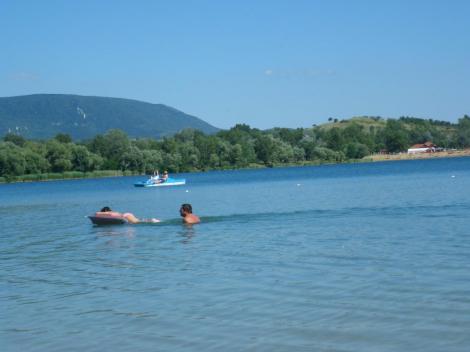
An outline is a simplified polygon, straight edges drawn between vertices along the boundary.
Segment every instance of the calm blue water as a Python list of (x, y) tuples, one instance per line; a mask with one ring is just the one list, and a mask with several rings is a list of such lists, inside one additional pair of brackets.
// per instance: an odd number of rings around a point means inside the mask
[[(467, 351), (470, 345), (470, 158), (433, 160), (184, 174), (189, 184), (181, 187), (160, 189), (138, 189), (131, 185), (142, 177), (0, 185), (0, 217), (4, 225), (0, 237), (0, 342), (2, 351)], [(165, 221), (161, 224), (93, 227), (85, 216), (105, 205), (143, 217), (157, 217)], [(180, 224), (178, 209), (183, 202), (191, 202), (196, 213), (204, 222), (191, 228)]]

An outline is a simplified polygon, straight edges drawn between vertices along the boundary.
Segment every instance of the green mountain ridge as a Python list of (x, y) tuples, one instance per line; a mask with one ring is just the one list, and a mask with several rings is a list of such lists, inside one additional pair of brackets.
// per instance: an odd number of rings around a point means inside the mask
[(36, 94), (30, 95), (0, 98), (0, 135), (11, 133), (19, 134), (28, 139), (45, 139), (50, 138), (59, 133), (67, 133), (75, 140), (82, 140), (89, 139), (110, 129), (120, 129), (124, 131), (131, 137), (144, 137), (159, 138), (173, 134), (187, 128), (196, 129), (208, 134), (216, 133), (219, 129), (196, 117), (189, 115), (174, 108), (161, 104), (154, 104), (130, 99), (62, 94)]

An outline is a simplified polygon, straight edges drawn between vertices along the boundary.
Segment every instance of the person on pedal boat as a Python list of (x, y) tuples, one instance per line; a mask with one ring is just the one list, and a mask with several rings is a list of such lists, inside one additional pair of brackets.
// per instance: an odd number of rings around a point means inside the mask
[(162, 182), (166, 182), (168, 180), (169, 176), (168, 172), (169, 171), (165, 170), (161, 178)]

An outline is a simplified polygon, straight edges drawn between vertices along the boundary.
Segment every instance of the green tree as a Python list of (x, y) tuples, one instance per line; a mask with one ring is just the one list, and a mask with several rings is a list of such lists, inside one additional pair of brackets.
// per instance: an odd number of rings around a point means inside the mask
[(63, 143), (72, 143), (72, 138), (69, 134), (63, 133), (59, 133), (53, 138), (56, 139), (58, 142)]
[(170, 172), (179, 172), (181, 167), (181, 159), (182, 161), (181, 155), (177, 152), (171, 153), (167, 153), (165, 152), (162, 154), (163, 158), (162, 170), (167, 170)]
[(457, 138), (458, 144), (462, 147), (469, 147), (470, 145), (470, 117), (466, 115), (464, 117), (458, 120), (457, 131)]
[(216, 153), (212, 153), (210, 156), (208, 163), (208, 166), (211, 168), (218, 168), (220, 165), (220, 161), (218, 155)]
[(236, 145), (231, 146), (229, 153), (229, 160), (231, 165), (235, 167), (241, 167), (247, 164), (243, 157), (243, 149), (241, 145), (237, 143)]
[(345, 160), (345, 156), (343, 152), (337, 152), (325, 147), (316, 147), (313, 152), (312, 159), (313, 160), (317, 160), (329, 162), (340, 162)]
[(11, 142), (4, 142), (0, 144), (0, 177), (9, 177), (14, 176), (21, 175), (25, 173), (26, 165), (26, 161), (23, 153), (21, 148)]
[(93, 171), (99, 169), (103, 162), (102, 158), (95, 154), (88, 151), (88, 150), (85, 146), (72, 144), (71, 153), (71, 158), (72, 166), (73, 170), (78, 171), (84, 172)]
[(384, 131), (384, 143), (386, 148), (388, 152), (399, 152), (404, 150), (408, 148), (409, 144), (408, 136), (402, 125), (399, 121), (392, 119), (388, 119)]
[(290, 144), (291, 146), (295, 146), (299, 145), (300, 142), (304, 136), (304, 132), (302, 128), (292, 129), (284, 128), (274, 129), (274, 134), (280, 138), (283, 141)]
[(144, 172), (147, 173), (152, 173), (163, 168), (163, 157), (161, 151), (157, 150), (143, 150), (142, 152), (144, 167)]
[(211, 155), (217, 153), (217, 146), (219, 138), (214, 136), (210, 136), (196, 135), (194, 141), (194, 146), (198, 149), (199, 153), (199, 163), (198, 168), (203, 169), (210, 164)]
[(329, 130), (326, 134), (325, 138), (326, 144), (328, 148), (337, 151), (342, 150), (344, 147), (344, 138), (342, 132), (340, 128), (334, 127)]
[(188, 141), (180, 144), (178, 150), (181, 157), (181, 168), (185, 171), (189, 171), (197, 169), (199, 162), (199, 150), (193, 145), (192, 141)]
[(145, 171), (144, 162), (144, 156), (141, 150), (134, 146), (130, 146), (121, 156), (120, 161), (120, 169), (124, 171), (129, 170), (134, 171), (138, 171), (142, 172)]
[(305, 151), (302, 147), (298, 147), (297, 146), (293, 147), (293, 153), (294, 161), (297, 162), (303, 162), (305, 159)]
[(254, 144), (255, 146), (255, 140), (251, 139), (241, 144), (242, 150), (242, 166), (247, 166), (251, 163), (256, 163), (256, 158), (257, 160)]
[(273, 160), (274, 146), (274, 140), (272, 136), (268, 135), (261, 135), (256, 139), (255, 146), (255, 150), (258, 160), (267, 165), (272, 164)]
[(22, 147), (24, 146), (26, 141), (25, 138), (20, 135), (12, 133), (9, 133), (5, 135), (3, 139), (6, 142), (10, 142), (20, 147)]
[(305, 159), (308, 160), (313, 160), (315, 159), (314, 155), (314, 151), (317, 146), (317, 144), (313, 139), (309, 139), (302, 142), (302, 146), (304, 150), (305, 154)]
[(54, 139), (51, 139), (46, 144), (46, 153), (45, 157), (51, 166), (51, 172), (62, 172), (71, 170), (73, 165), (71, 161), (72, 155), (72, 144), (65, 144), (61, 143)]
[(28, 148), (23, 148), (23, 152), (25, 160), (25, 167), (24, 174), (39, 174), (44, 173), (49, 171), (50, 165), (46, 158), (42, 155)]
[(229, 143), (223, 140), (219, 139), (217, 143), (216, 152), (217, 150), (217, 155), (219, 159), (219, 165), (221, 168), (225, 168), (230, 166), (230, 151), (231, 147)]
[(109, 169), (117, 170), (123, 167), (121, 163), (122, 157), (125, 153), (130, 151), (131, 144), (125, 132), (117, 129), (111, 129), (103, 135), (98, 135), (90, 142), (89, 147), (90, 151), (96, 153), (104, 158), (104, 168)]
[(351, 142), (346, 145), (345, 152), (346, 157), (352, 159), (360, 159), (370, 154), (368, 147), (366, 145), (356, 142)]
[(289, 144), (280, 140), (275, 140), (274, 142), (273, 161), (283, 163), (290, 163), (294, 161), (294, 152), (292, 146)]

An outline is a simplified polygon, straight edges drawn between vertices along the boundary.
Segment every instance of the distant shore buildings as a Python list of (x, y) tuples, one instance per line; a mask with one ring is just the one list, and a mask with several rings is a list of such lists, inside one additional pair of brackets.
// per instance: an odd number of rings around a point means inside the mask
[(429, 141), (422, 144), (416, 144), (412, 146), (407, 150), (407, 154), (430, 153), (435, 152), (436, 152), (438, 148), (437, 147), (436, 145)]

